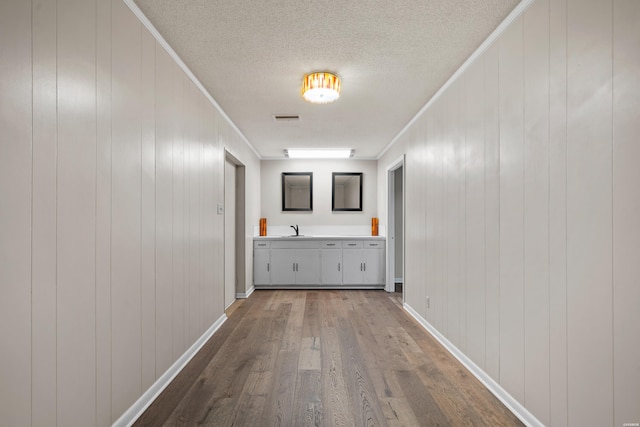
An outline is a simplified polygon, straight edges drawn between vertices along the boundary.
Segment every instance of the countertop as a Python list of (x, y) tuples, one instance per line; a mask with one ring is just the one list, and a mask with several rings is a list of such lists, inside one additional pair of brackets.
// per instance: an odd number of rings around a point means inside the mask
[(281, 236), (277, 236), (254, 236), (254, 240), (276, 240), (280, 241), (287, 240), (293, 240), (297, 241), (308, 240), (384, 240), (387, 238), (384, 236), (366, 236), (324, 235), (319, 235)]

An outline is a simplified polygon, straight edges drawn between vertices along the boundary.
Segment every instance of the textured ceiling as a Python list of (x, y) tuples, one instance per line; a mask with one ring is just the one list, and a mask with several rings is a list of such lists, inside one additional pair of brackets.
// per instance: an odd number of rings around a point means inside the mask
[[(263, 158), (283, 157), (283, 149), (305, 147), (356, 148), (356, 158), (376, 157), (432, 96), (514, 8), (519, 0), (398, 0), (393, 2), (329, 0), (218, 1), (214, 0), (135, 0), (137, 5), (242, 132)], [(324, 106), (306, 103), (299, 94), (304, 74), (314, 71), (331, 71), (342, 78), (342, 94), (338, 101)], [(300, 114), (300, 121), (275, 122), (273, 115)]]

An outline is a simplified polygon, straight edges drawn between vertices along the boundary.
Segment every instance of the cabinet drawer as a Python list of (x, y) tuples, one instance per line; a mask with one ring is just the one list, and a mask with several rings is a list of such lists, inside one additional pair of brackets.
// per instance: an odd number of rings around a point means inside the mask
[(255, 241), (254, 239), (254, 248), (259, 249), (266, 249), (270, 248), (271, 241)]
[(314, 249), (320, 247), (320, 241), (307, 240), (299, 241), (283, 240), (285, 241), (271, 241), (271, 249)]
[(321, 248), (332, 249), (338, 249), (342, 248), (342, 242), (340, 241), (325, 241), (321, 242)]
[(343, 241), (343, 248), (354, 249), (362, 248), (363, 247), (363, 243), (360, 239), (360, 241)]
[(364, 244), (364, 248), (369, 248), (373, 249), (378, 248), (383, 248), (384, 246), (384, 242), (380, 241), (365, 241)]

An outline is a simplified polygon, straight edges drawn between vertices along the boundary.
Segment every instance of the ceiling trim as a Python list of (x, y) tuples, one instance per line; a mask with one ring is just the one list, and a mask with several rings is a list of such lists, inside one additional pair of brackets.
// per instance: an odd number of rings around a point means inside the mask
[(179, 66), (196, 86), (201, 92), (218, 111), (222, 116), (240, 136), (257, 157), (262, 161), (262, 157), (258, 152), (227, 114), (211, 95), (167, 42), (144, 14), (132, 0), (122, 0), (141, 22), (150, 32), (156, 40)]
[(378, 161), (400, 138), (432, 105), (476, 60), (490, 47), (509, 26), (509, 25), (524, 13), (524, 11), (536, 0), (522, 0), (512, 11), (458, 69), (429, 100), (398, 133), (380, 153), (376, 158)]

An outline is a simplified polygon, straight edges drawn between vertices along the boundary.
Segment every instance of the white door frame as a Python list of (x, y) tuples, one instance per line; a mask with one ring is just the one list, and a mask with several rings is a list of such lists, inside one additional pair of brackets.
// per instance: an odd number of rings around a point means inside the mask
[[(395, 288), (395, 236), (398, 232), (395, 228), (395, 177), (394, 172), (401, 167), (403, 167), (403, 187), (402, 212), (404, 217), (405, 205), (404, 189), (406, 180), (404, 171), (405, 159), (404, 154), (389, 165), (386, 170), (387, 182), (387, 216), (386, 263), (386, 272), (387, 277), (385, 290), (388, 292), (394, 292)], [(404, 219), (403, 221), (403, 227), (400, 233), (402, 235), (403, 247), (405, 242), (404, 235)], [(403, 300), (404, 298), (404, 280), (403, 282)]]
[[(236, 282), (234, 299), (246, 297), (247, 293), (246, 286), (247, 282), (246, 273), (246, 245), (245, 241), (246, 205), (245, 176), (246, 172), (245, 165), (236, 157), (225, 148), (225, 165), (227, 161), (235, 166), (235, 232), (232, 238), (235, 239), (235, 280)], [(226, 251), (223, 251), (226, 258)], [(227, 189), (225, 181), (225, 191)]]
[(237, 278), (236, 245), (236, 227), (235, 223), (236, 217), (236, 177), (237, 173), (235, 164), (230, 161), (226, 157), (224, 165), (224, 174), (225, 178), (224, 183), (224, 306), (225, 310), (235, 301), (236, 297)]

